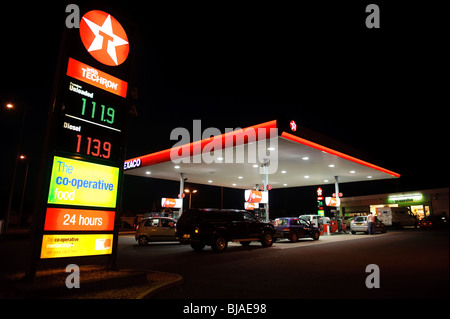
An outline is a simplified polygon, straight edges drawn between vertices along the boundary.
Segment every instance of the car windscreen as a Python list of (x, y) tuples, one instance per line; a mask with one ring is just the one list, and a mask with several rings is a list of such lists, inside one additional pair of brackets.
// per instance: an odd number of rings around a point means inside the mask
[(288, 223), (289, 219), (276, 219), (274, 225), (277, 226), (284, 226), (288, 225)]
[(357, 222), (365, 222), (367, 218), (366, 216), (358, 216), (354, 218), (354, 221)]

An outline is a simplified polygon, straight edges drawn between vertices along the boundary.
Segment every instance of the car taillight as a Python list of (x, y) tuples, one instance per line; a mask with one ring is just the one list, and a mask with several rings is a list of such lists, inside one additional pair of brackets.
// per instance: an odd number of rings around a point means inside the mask
[(283, 231), (290, 231), (290, 229), (288, 228), (284, 228)]
[(194, 228), (194, 233), (197, 234), (199, 233), (199, 228), (197, 227)]

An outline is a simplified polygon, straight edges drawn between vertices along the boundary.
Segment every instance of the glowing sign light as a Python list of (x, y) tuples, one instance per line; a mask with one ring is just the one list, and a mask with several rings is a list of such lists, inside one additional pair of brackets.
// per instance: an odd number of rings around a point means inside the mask
[(251, 210), (258, 209), (259, 207), (259, 203), (255, 203), (245, 202), (244, 205), (244, 209), (247, 210)]
[(53, 161), (53, 165), (48, 196), (48, 204), (58, 204), (116, 208), (117, 191), (119, 172), (119, 168), (86, 162), (55, 156)]
[(110, 66), (116, 66), (122, 64), (127, 58), (129, 51), (129, 47), (128, 38), (125, 31), (119, 22), (109, 14), (103, 11), (97, 10), (93, 10), (88, 12), (81, 18), (79, 31), (81, 39), (86, 49), (97, 61)]
[(127, 82), (110, 75), (95, 68), (69, 57), (69, 60), (67, 70), (67, 75), (71, 77), (79, 80), (109, 92), (120, 96), (126, 98), (127, 92)]
[(395, 195), (389, 196), (388, 199), (390, 201), (396, 202), (400, 202), (417, 201), (422, 200), (422, 194), (416, 193), (418, 194), (411, 194)]
[(67, 234), (61, 235), (44, 235), (42, 240), (41, 255), (41, 259), (48, 258), (73, 257), (82, 256), (100, 255), (111, 254), (112, 250), (113, 234), (83, 234), (81, 235), (77, 234), (71, 235)]
[(182, 199), (176, 198), (162, 198), (161, 201), (161, 206), (164, 207), (177, 208), (181, 208), (182, 204)]
[(340, 198), (326, 197), (325, 198), (325, 202), (327, 206), (330, 206), (335, 207), (340, 206)]
[(297, 125), (295, 121), (293, 119), (290, 123), (290, 127), (291, 131), (295, 132), (296, 130), (297, 132)]
[(115, 211), (92, 210), (57, 208), (52, 208), (48, 207), (46, 213), (44, 229), (46, 231), (114, 231), (114, 223)]
[(246, 190), (245, 189), (244, 197), (246, 202), (255, 203), (264, 203), (264, 204), (268, 202), (268, 192), (266, 191)]
[(319, 187), (317, 190), (317, 196), (319, 196), (319, 197), (323, 195), (323, 190)]

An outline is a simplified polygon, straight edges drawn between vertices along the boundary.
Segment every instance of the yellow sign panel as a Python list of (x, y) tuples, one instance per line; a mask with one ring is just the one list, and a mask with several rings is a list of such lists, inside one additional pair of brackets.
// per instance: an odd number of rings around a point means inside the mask
[(57, 204), (87, 206), (115, 208), (116, 206), (117, 192), (119, 172), (119, 168), (76, 160), (55, 156), (53, 162), (48, 198), (48, 203), (53, 204)]
[(80, 234), (71, 235), (65, 234), (67, 235), (44, 235), (42, 241), (41, 254), (40, 259), (49, 258), (72, 257), (98, 255), (112, 254), (112, 248), (113, 234), (86, 234), (78, 235)]

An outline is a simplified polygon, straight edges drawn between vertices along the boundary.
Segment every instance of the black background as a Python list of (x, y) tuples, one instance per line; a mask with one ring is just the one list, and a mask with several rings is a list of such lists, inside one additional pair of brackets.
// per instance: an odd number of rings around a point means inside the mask
[[(433, 2), (395, 1), (370, 1), (380, 6), (381, 29), (368, 29), (365, 25), (367, 1), (275, 2), (156, 2), (129, 1), (118, 3), (108, 1), (102, 8), (135, 25), (135, 29), (127, 34), (133, 43), (130, 86), (138, 89), (139, 99), (131, 102), (136, 106), (138, 117), (130, 117), (126, 158), (130, 158), (168, 148), (175, 143), (168, 138), (172, 129), (178, 127), (192, 128), (192, 119), (201, 119), (203, 128), (218, 127), (223, 133), (226, 127), (243, 127), (278, 118), (295, 119), (300, 128), (306, 126), (342, 141), (368, 154), (372, 163), (402, 174), (399, 180), (340, 185), (345, 196), (448, 187), (447, 142), (445, 138), (447, 119), (444, 95), (444, 47), (442, 9)], [(2, 59), (0, 132), (2, 139), (0, 207), (2, 217), (6, 209), (23, 105), (28, 106), (22, 145), (22, 149), (30, 158), (29, 180), (27, 184), (25, 210), (30, 212), (45, 127), (46, 114), (51, 102), (51, 93), (60, 38), (66, 16), (64, 3), (13, 2), (2, 5), (0, 24), (2, 35)], [(151, 209), (162, 197), (177, 196), (179, 184), (126, 176), (124, 187), (124, 210)], [(282, 213), (314, 209), (315, 204), (315, 187), (274, 191), (271, 195), (271, 210)], [(193, 201), (196, 206), (219, 206), (220, 188), (195, 185), (200, 191)], [(22, 163), (18, 167), (13, 210), (18, 210), (26, 165)], [(230, 189), (224, 189), (224, 207), (241, 207), (241, 192)], [(5, 110), (4, 104), (11, 101), (20, 107), (12, 112)], [(325, 194), (335, 191), (332, 185), (324, 188)], [(94, 66), (94, 62), (82, 61)]]

